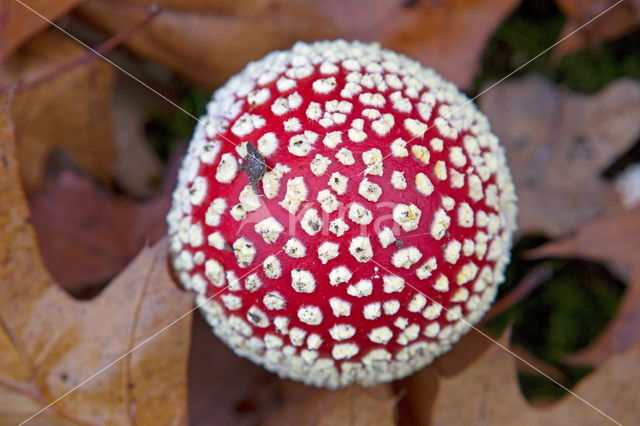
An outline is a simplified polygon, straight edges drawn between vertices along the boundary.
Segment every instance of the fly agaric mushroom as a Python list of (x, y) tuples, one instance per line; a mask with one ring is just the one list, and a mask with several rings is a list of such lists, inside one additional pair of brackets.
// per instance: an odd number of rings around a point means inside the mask
[(274, 52), (251, 64), (216, 91), (194, 135), (180, 171), (168, 222), (173, 265), (183, 286), (197, 292), (197, 302), (215, 332), (235, 352), (282, 376), (333, 389), (353, 383), (368, 385), (398, 379), (416, 371), (446, 351), (482, 317), (493, 300), (508, 262), (516, 211), (514, 189), (503, 151), (486, 118), (455, 86), (413, 60), (373, 44), (335, 41), (297, 44), (289, 51)]

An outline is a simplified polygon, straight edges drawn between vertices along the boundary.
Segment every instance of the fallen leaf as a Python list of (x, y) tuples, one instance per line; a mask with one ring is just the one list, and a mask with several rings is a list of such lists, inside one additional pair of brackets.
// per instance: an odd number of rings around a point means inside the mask
[[(191, 316), (187, 315), (176, 323), (171, 322), (190, 310), (192, 297), (176, 288), (170, 277), (166, 260), (167, 247), (164, 240), (151, 248), (146, 248), (97, 298), (83, 302), (74, 300), (53, 282), (41, 261), (24, 195), (21, 188), (9, 111), (9, 100), (0, 97), (0, 283), (0, 404), (0, 424), (18, 424), (54, 401), (53, 405), (34, 418), (34, 424), (60, 425), (77, 424), (155, 424), (159, 417), (166, 424), (186, 423), (186, 372)], [(165, 325), (169, 327), (154, 337)]]
[(489, 116), (493, 129), (505, 147), (519, 198), (519, 234), (544, 233), (550, 236), (563, 235), (572, 230), (580, 223), (620, 209), (620, 202), (612, 186), (600, 178), (600, 173), (634, 144), (640, 134), (640, 83), (627, 79), (616, 80), (596, 95), (587, 96), (563, 91), (541, 77), (533, 76), (517, 81), (505, 82), (489, 91), (480, 98), (481, 109)]
[(425, 425), (430, 425), (431, 410), (439, 390), (438, 378), (444, 376), (452, 376), (460, 374), (480, 356), (490, 344), (489, 340), (477, 332), (471, 331), (460, 339), (449, 352), (435, 359), (433, 363), (405, 379), (394, 383), (395, 390), (400, 397), (398, 411), (400, 418), (400, 424)]
[(37, 36), (24, 45), (0, 67), (0, 88), (16, 85), (11, 111), (14, 118), (18, 155), (23, 181), (29, 188), (36, 187), (41, 183), (50, 153), (57, 149), (70, 153), (75, 162), (101, 181), (108, 181), (111, 176), (115, 154), (111, 129), (110, 113), (113, 84), (113, 68), (103, 61), (90, 58), (67, 70), (66, 65), (87, 54), (86, 50), (76, 42), (54, 30), (50, 30)]
[[(263, 12), (274, 4), (274, 0), (245, 0), (241, 1), (219, 0), (160, 0), (156, 1), (144, 0), (127, 0), (129, 3), (143, 5), (156, 4), (163, 8), (181, 11), (224, 14), (258, 14)], [(280, 0), (278, 3), (286, 4), (287, 1), (292, 2), (302, 2), (299, 0)]]
[[(232, 75), (238, 72), (249, 62), (257, 59), (274, 49), (288, 48), (297, 41), (330, 38), (334, 33), (332, 25), (317, 13), (312, 11), (301, 2), (284, 1), (282, 5), (271, 5), (257, 13), (234, 14), (194, 13), (166, 8), (147, 26), (128, 39), (125, 44), (138, 53), (178, 71), (193, 81), (210, 90), (220, 85)], [(110, 33), (115, 33), (128, 26), (143, 19), (148, 14), (147, 5), (133, 3), (129, 1), (91, 0), (78, 9), (82, 17)]]
[[(522, 395), (518, 384), (514, 357), (498, 345), (490, 345), (487, 351), (470, 366), (460, 374), (450, 377), (438, 376), (438, 392), (433, 407), (431, 418), (431, 425), (470, 424), (507, 424), (530, 425), (591, 424), (611, 424), (609, 419), (584, 402), (572, 395), (567, 395), (556, 403), (539, 408), (530, 405)], [(614, 357), (577, 385), (574, 392), (588, 402), (622, 424), (638, 424), (640, 420), (640, 413), (637, 409), (637, 396), (640, 391), (640, 345), (636, 345), (632, 350)], [(508, 346), (508, 339), (504, 337), (500, 340), (504, 346)]]
[(301, 384), (285, 381), (283, 385), (292, 387), (294, 391), (289, 393), (282, 407), (273, 411), (260, 424), (266, 426), (275, 425), (344, 426), (363, 425), (380, 426), (395, 425), (395, 410), (396, 400), (393, 395), (390, 385), (385, 384), (370, 388), (363, 388), (359, 386), (352, 386), (335, 391), (313, 388)]
[(125, 267), (146, 244), (158, 241), (166, 231), (165, 216), (170, 204), (170, 193), (166, 191), (143, 203), (127, 197), (113, 195), (100, 187), (88, 177), (72, 170), (66, 170), (61, 172), (53, 182), (48, 182), (42, 189), (30, 194), (29, 201), (32, 211), (32, 222), (35, 228), (45, 264), (57, 282), (72, 293), (82, 291), (86, 286), (109, 280)]
[[(431, 425), (431, 415), (436, 398), (441, 392), (439, 381), (443, 378), (449, 378), (464, 375), (491, 346), (496, 346), (490, 339), (487, 330), (480, 328), (484, 335), (476, 331), (471, 331), (452, 347), (451, 351), (438, 358), (430, 365), (411, 376), (395, 384), (396, 393), (404, 396), (400, 401), (398, 410), (401, 416), (401, 424)], [(563, 384), (567, 379), (563, 372), (553, 365), (532, 355), (524, 348), (516, 346), (509, 349), (525, 361), (514, 358), (517, 372), (536, 376), (541, 371)], [(463, 422), (456, 422), (452, 424), (467, 424)], [(490, 422), (487, 424), (500, 424)]]
[(517, 361), (517, 371), (520, 373), (531, 376), (540, 376), (541, 373), (564, 385), (569, 385), (569, 380), (567, 376), (560, 368), (545, 360), (539, 358), (522, 346), (511, 344), (510, 350), (520, 358)]
[[(31, 37), (47, 27), (50, 24), (44, 19), (15, 0), (0, 0), (0, 41), (0, 61), (4, 60), (24, 42)], [(84, 0), (58, 0), (54, 1), (46, 0), (30, 0), (26, 4), (48, 20), (55, 20), (59, 17), (64, 15)]]
[[(116, 85), (113, 96), (112, 113), (112, 122), (114, 141), (117, 152), (113, 176), (118, 186), (123, 189), (126, 193), (136, 197), (151, 197), (157, 190), (157, 184), (161, 179), (163, 171), (162, 165), (158, 157), (151, 148), (145, 130), (148, 119), (147, 115), (151, 109), (166, 109), (174, 108), (163, 99), (127, 77), (123, 77)], [(170, 109), (172, 115), (176, 110)]]
[(498, 298), (492, 305), (489, 311), (483, 317), (482, 322), (485, 323), (499, 316), (531, 294), (537, 288), (551, 277), (553, 273), (553, 269), (548, 264), (543, 264), (537, 266), (532, 270), (517, 283), (514, 288), (510, 290), (505, 294)]
[(202, 319), (201, 315), (197, 315), (194, 321), (189, 369), (189, 416), (191, 425), (210, 425), (215, 418), (215, 425), (232, 425), (237, 426), (258, 424), (291, 425), (357, 425), (362, 424), (383, 425), (394, 424), (394, 401), (389, 384), (365, 389), (354, 387), (335, 392), (308, 386), (288, 380), (281, 380), (274, 374), (235, 354), (212, 334), (210, 326)]
[(278, 377), (252, 362), (237, 355), (212, 333), (211, 327), (207, 324), (202, 315), (198, 314), (194, 317), (191, 349), (189, 361), (189, 418), (191, 426), (207, 426), (213, 423), (217, 426), (246, 426), (255, 425), (268, 409), (272, 409), (275, 403)]
[[(219, 0), (208, 5), (200, 1), (178, 2), (174, 0), (163, 0), (164, 10), (156, 20), (129, 40), (128, 45), (137, 52), (175, 69), (207, 88), (218, 86), (248, 62), (259, 58), (272, 50), (288, 48), (299, 39), (307, 41), (330, 38), (342, 38), (381, 42), (383, 46), (409, 55), (436, 69), (447, 78), (463, 87), (470, 85), (477, 69), (484, 46), (496, 27), (519, 4), (519, 0), (497, 0), (490, 2), (475, 0), (403, 2), (361, 0), (346, 2), (339, 0), (308, 2), (292, 0), (239, 2)], [(81, 14), (91, 22), (112, 33), (142, 17), (150, 0), (137, 0), (119, 1), (117, 7), (105, 0), (91, 0), (80, 8)]]
[(408, 55), (433, 68), (445, 77), (463, 88), (470, 86), (479, 66), (482, 53), (489, 38), (502, 21), (516, 8), (521, 0), (446, 0), (399, 1), (379, 0), (327, 0), (315, 2), (316, 8), (326, 16), (337, 26), (339, 37), (369, 41), (379, 41), (383, 46)]
[(624, 268), (630, 273), (627, 287), (615, 318), (594, 342), (579, 352), (567, 357), (568, 361), (577, 364), (597, 365), (608, 359), (611, 354), (627, 350), (640, 341), (640, 273), (640, 207), (620, 214), (607, 216), (580, 226), (575, 234), (561, 240), (548, 243), (530, 253), (534, 257), (560, 256), (565, 257), (576, 257), (613, 263)]
[[(640, 0), (625, 0), (602, 15), (606, 10), (616, 4), (619, 0), (555, 0), (558, 6), (567, 19), (559, 35), (559, 39), (566, 37), (572, 33), (574, 33), (554, 49), (554, 55), (561, 56), (577, 51), (585, 47), (620, 38), (640, 28)], [(588, 25), (576, 32), (574, 31), (588, 23)]]

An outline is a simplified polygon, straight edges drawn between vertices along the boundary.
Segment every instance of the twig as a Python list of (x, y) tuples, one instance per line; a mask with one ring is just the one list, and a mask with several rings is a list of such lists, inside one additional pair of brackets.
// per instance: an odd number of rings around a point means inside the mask
[(16, 89), (20, 90), (31, 89), (39, 86), (76, 67), (83, 65), (92, 61), (96, 58), (112, 50), (121, 44), (138, 31), (147, 25), (161, 12), (161, 8), (154, 4), (147, 7), (148, 13), (144, 18), (119, 32), (98, 46), (93, 51), (84, 52), (78, 56), (66, 62), (47, 73), (31, 81), (26, 82), (22, 81), (16, 85)]

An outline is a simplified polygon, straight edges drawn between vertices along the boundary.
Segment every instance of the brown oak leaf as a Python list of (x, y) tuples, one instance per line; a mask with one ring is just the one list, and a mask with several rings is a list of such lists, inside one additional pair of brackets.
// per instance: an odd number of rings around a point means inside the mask
[[(25, 41), (45, 28), (50, 24), (42, 17), (50, 20), (54, 20), (65, 14), (79, 4), (85, 0), (58, 0), (54, 1), (46, 0), (31, 0), (24, 3), (30, 7), (26, 7), (15, 0), (0, 0), (0, 50), (0, 61), (7, 57)], [(29, 8), (33, 9), (44, 17), (39, 16), (31, 10)]]
[[(430, 365), (411, 376), (393, 384), (397, 394), (401, 396), (398, 411), (401, 418), (400, 424), (430, 425), (431, 412), (435, 399), (439, 392), (438, 379), (444, 377), (450, 377), (463, 374), (488, 347), (493, 344), (489, 333), (484, 328), (478, 328), (478, 330), (470, 332), (457, 342), (449, 352), (439, 357)], [(534, 356), (524, 348), (516, 346), (509, 349), (520, 357), (516, 361), (516, 367), (518, 372), (535, 375), (541, 372), (562, 383), (566, 382), (566, 376), (554, 366)]]
[[(589, 403), (588, 404), (572, 395), (568, 394), (559, 401), (541, 408), (534, 407), (525, 400), (520, 391), (517, 379), (515, 358), (501, 347), (492, 344), (482, 355), (460, 374), (437, 377), (438, 391), (433, 404), (430, 419), (431, 425), (470, 424), (516, 424), (520, 425), (611, 424), (611, 420), (593, 408), (595, 407), (622, 424), (637, 424), (640, 420), (640, 413), (637, 409), (637, 396), (640, 389), (640, 345), (636, 345), (632, 350), (613, 357), (576, 386), (574, 392)], [(501, 341), (503, 345), (508, 346), (508, 338), (504, 335)]]
[[(43, 178), (47, 161), (52, 151), (56, 149), (70, 153), (74, 161), (101, 181), (108, 181), (111, 175), (116, 154), (113, 142), (111, 123), (111, 100), (114, 72), (110, 65), (100, 60), (91, 59), (84, 61), (76, 61), (87, 55), (86, 49), (57, 30), (51, 29), (37, 36), (24, 45), (0, 67), (0, 88), (15, 87), (11, 110), (14, 118), (18, 159), (20, 163), (23, 182), (30, 188), (39, 186)], [(70, 63), (76, 64), (68, 69)]]
[[(147, 248), (97, 297), (89, 301), (75, 301), (53, 282), (41, 261), (25, 198), (21, 188), (7, 98), (0, 98), (0, 284), (0, 424), (15, 424), (28, 418), (51, 403), (56, 402), (33, 419), (35, 424), (59, 425), (80, 424), (155, 424), (160, 417), (166, 425), (186, 423), (186, 373), (191, 314), (172, 324), (174, 320), (187, 313), (192, 305), (192, 297), (176, 288), (170, 277), (166, 260), (166, 242), (162, 241), (153, 247)], [(74, 267), (71, 258), (67, 266)]]
[[(218, 0), (208, 5), (199, 0), (179, 3), (175, 0), (161, 0), (164, 10), (156, 20), (129, 40), (127, 44), (135, 51), (175, 69), (208, 89), (218, 86), (248, 62), (259, 58), (272, 50), (288, 48), (298, 40), (308, 41), (331, 38), (360, 39), (364, 41), (379, 41), (383, 46), (409, 55), (432, 67), (462, 87), (468, 87), (477, 69), (482, 51), (489, 37), (502, 20), (519, 4), (519, 0), (496, 0), (489, 2), (478, 0), (429, 1), (411, 2), (376, 0), (302, 2), (293, 0), (239, 2)], [(81, 14), (91, 22), (112, 33), (143, 17), (150, 0), (119, 0), (116, 7), (113, 1), (91, 0), (79, 8)]]
[[(52, 181), (47, 182), (43, 188), (30, 194), (29, 200), (32, 211), (32, 222), (36, 229), (45, 264), (58, 283), (73, 293), (81, 292), (87, 287), (110, 279), (123, 269), (136, 254), (147, 244), (156, 242), (164, 235), (166, 228), (165, 215), (169, 208), (170, 198), (169, 184), (163, 192), (145, 202), (141, 202), (122, 196), (116, 196), (100, 187), (88, 177), (72, 170), (64, 170)], [(72, 267), (67, 263), (70, 258), (74, 261)]]
[(310, 387), (290, 381), (284, 381), (279, 384), (284, 392), (284, 401), (283, 406), (275, 410), (266, 417), (261, 424), (265, 426), (293, 425), (344, 426), (360, 425), (383, 426), (395, 425), (395, 413), (396, 399), (393, 395), (391, 386), (387, 384), (378, 385), (370, 388), (363, 388), (355, 385), (335, 391)]
[(145, 129), (150, 117), (149, 111), (162, 111), (163, 116), (173, 116), (176, 112), (175, 108), (157, 95), (126, 76), (122, 76), (114, 87), (112, 110), (113, 135), (117, 153), (113, 175), (113, 179), (123, 191), (136, 197), (145, 198), (154, 196), (157, 191), (157, 183), (161, 180), (163, 173), (163, 166), (158, 156), (154, 153)]
[(463, 88), (469, 87), (477, 70), (486, 43), (494, 31), (500, 24), (519, 4), (521, 0), (448, 0), (400, 1), (378, 0), (328, 0), (316, 2), (316, 8), (337, 25), (339, 37), (369, 41), (379, 41), (383, 46), (408, 55), (435, 69), (445, 77)]
[[(176, 70), (209, 90), (217, 87), (251, 61), (257, 59), (272, 50), (287, 48), (297, 41), (329, 38), (333, 34), (332, 25), (321, 16), (300, 2), (286, 1), (282, 5), (265, 7), (258, 13), (204, 13), (200, 11), (194, 14), (184, 10), (167, 7), (146, 27), (129, 38), (125, 44), (138, 53)], [(81, 16), (93, 24), (113, 34), (135, 22), (141, 21), (148, 13), (147, 5), (124, 0), (91, 0), (78, 9)], [(230, 0), (230, 4), (241, 3)]]
[(579, 352), (567, 357), (569, 361), (578, 364), (601, 364), (613, 353), (625, 351), (640, 342), (640, 274), (640, 207), (630, 211), (604, 217), (579, 227), (574, 235), (547, 244), (531, 252), (532, 256), (539, 257), (554, 256), (577, 257), (608, 262), (624, 268), (629, 274), (628, 285), (621, 304), (614, 319), (594, 342)]
[(562, 235), (574, 229), (578, 224), (597, 217), (604, 213), (619, 210), (620, 202), (612, 186), (600, 178), (600, 173), (634, 144), (640, 134), (640, 83), (627, 79), (616, 80), (597, 94), (588, 96), (566, 92), (536, 75), (517, 81), (505, 82), (489, 91), (480, 98), (481, 109), (489, 116), (493, 129), (505, 147), (519, 198), (519, 233), (544, 233), (550, 236)]

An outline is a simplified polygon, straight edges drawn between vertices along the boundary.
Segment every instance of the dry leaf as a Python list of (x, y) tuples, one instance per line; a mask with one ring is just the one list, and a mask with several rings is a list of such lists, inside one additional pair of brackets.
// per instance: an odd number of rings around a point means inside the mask
[[(616, 4), (619, 0), (555, 0), (561, 12), (568, 18), (559, 36), (559, 40), (574, 33), (555, 48), (554, 54), (560, 56), (577, 51), (587, 46), (617, 39), (626, 35), (640, 28), (640, 0), (626, 0), (622, 2), (603, 14), (607, 9)], [(577, 32), (574, 31), (591, 21), (593, 21)], [(600, 14), (603, 15), (594, 20)]]
[(486, 43), (493, 32), (521, 1), (519, 0), (445, 0), (398, 1), (380, 0), (326, 0), (315, 2), (315, 7), (338, 26), (338, 36), (342, 37), (381, 42), (383, 46), (408, 55), (435, 69), (445, 77), (463, 88), (469, 87), (477, 70)]
[(189, 362), (189, 418), (191, 426), (210, 426), (213, 422), (217, 426), (250, 426), (256, 424), (265, 411), (273, 407), (275, 396), (274, 390), (279, 379), (273, 374), (248, 360), (238, 356), (213, 334), (211, 328), (205, 321), (202, 315), (198, 314), (194, 318), (192, 337), (192, 344)]
[(189, 405), (191, 426), (210, 425), (215, 418), (215, 425), (254, 425), (260, 423), (278, 425), (358, 425), (362, 424), (381, 425), (393, 425), (395, 403), (389, 384), (365, 389), (354, 387), (335, 392), (308, 386), (288, 380), (281, 380), (273, 374), (234, 353), (212, 334), (210, 326), (198, 314), (194, 320), (189, 370)]
[(598, 217), (603, 213), (618, 210), (620, 203), (612, 187), (599, 176), (601, 172), (634, 144), (640, 134), (640, 84), (631, 80), (623, 79), (613, 82), (596, 95), (588, 96), (565, 92), (539, 77), (533, 76), (517, 81), (505, 82), (484, 94), (480, 102), (483, 111), (489, 116), (493, 129), (505, 147), (519, 198), (519, 233), (540, 232), (553, 236), (562, 235), (574, 229), (577, 224)]
[[(609, 419), (572, 395), (567, 395), (558, 402), (540, 409), (530, 406), (522, 396), (517, 380), (514, 357), (503, 349), (496, 345), (491, 345), (488, 350), (469, 367), (460, 374), (450, 377), (438, 377), (438, 393), (433, 406), (431, 424), (436, 425), (467, 424), (493, 424), (497, 425), (516, 424), (520, 425), (611, 424)], [(634, 349), (628, 352), (614, 357), (585, 379), (574, 389), (575, 393), (622, 424), (638, 424), (640, 420), (640, 413), (637, 409), (637, 398), (640, 391), (640, 345), (636, 345)], [(509, 340), (503, 337), (502, 342), (506, 347)]]
[[(8, 101), (3, 97), (0, 101), (0, 287), (0, 399), (0, 424), (16, 424), (63, 395), (189, 310), (193, 299), (175, 287), (169, 275), (166, 260), (166, 241), (144, 250), (129, 267), (96, 298), (87, 302), (73, 300), (53, 282), (41, 261), (24, 196), (21, 190), (10, 118)], [(190, 314), (59, 401), (33, 420), (33, 424), (59, 425), (66, 424), (154, 424), (160, 418), (167, 424), (186, 423), (186, 365), (189, 342)]]
[(173, 107), (163, 99), (127, 77), (123, 77), (116, 85), (113, 97), (112, 113), (113, 132), (117, 153), (114, 174), (114, 180), (125, 192), (136, 197), (148, 197), (154, 195), (157, 190), (156, 186), (162, 177), (163, 167), (158, 157), (152, 150), (145, 131), (145, 126), (149, 117), (147, 115), (151, 109), (170, 109), (171, 114), (175, 113)]
[[(145, 5), (156, 4), (163, 8), (172, 9), (178, 11), (225, 14), (257, 14), (262, 13), (274, 4), (274, 0), (245, 0), (241, 1), (219, 0), (160, 0), (156, 1), (144, 0), (126, 0), (134, 4)], [(279, 0), (278, 4), (295, 3), (300, 3), (307, 0)]]
[[(81, 291), (88, 285), (99, 283), (112, 278), (127, 265), (145, 244), (153, 243), (162, 237), (166, 230), (165, 216), (171, 201), (168, 189), (146, 202), (139, 202), (129, 198), (114, 196), (98, 186), (87, 177), (71, 170), (64, 170), (53, 182), (49, 182), (40, 190), (31, 194), (29, 199), (32, 210), (32, 222), (36, 229), (45, 264), (58, 283), (73, 293)], [(69, 265), (68, 259), (73, 259), (73, 265)]]
[(68, 64), (87, 54), (86, 50), (76, 42), (53, 29), (39, 35), (24, 45), (4, 64), (0, 65), (0, 88), (14, 84), (18, 84), (13, 101), (12, 108), (16, 132), (17, 146), (23, 181), (29, 187), (35, 187), (41, 182), (47, 160), (52, 150), (59, 149), (70, 153), (75, 161), (101, 181), (107, 181), (111, 175), (115, 154), (111, 131), (110, 111), (113, 80), (113, 69), (108, 63), (93, 59), (89, 59), (69, 69), (64, 68)]
[[(332, 25), (319, 15), (301, 4), (291, 1), (279, 6), (271, 6), (258, 13), (236, 15), (230, 14), (192, 13), (166, 8), (147, 26), (136, 33), (125, 44), (140, 54), (171, 67), (204, 87), (211, 89), (221, 84), (251, 61), (259, 58), (274, 49), (289, 48), (295, 41), (330, 38), (333, 33)], [(133, 3), (129, 1), (91, 0), (78, 10), (88, 21), (114, 34), (135, 22), (139, 22), (148, 15), (147, 6)]]
[[(295, 41), (331, 38), (360, 39), (366, 41), (379, 41), (384, 46), (409, 55), (436, 69), (447, 78), (464, 87), (469, 86), (477, 69), (484, 45), (497, 26), (518, 4), (520, 0), (496, 0), (488, 2), (478, 0), (424, 1), (409, 5), (400, 1), (368, 0), (349, 1), (333, 0), (310, 2), (292, 0), (239, 2), (218, 0), (207, 6), (200, 0), (179, 3), (175, 0), (163, 0), (164, 10), (149, 26), (131, 38), (128, 43), (135, 51), (175, 69), (207, 88), (215, 87), (237, 72), (248, 62), (259, 58), (274, 49), (289, 48)], [(148, 0), (121, 0), (116, 7), (111, 0), (91, 0), (80, 8), (82, 16), (113, 34), (145, 16)]]
[(295, 425), (306, 426), (352, 426), (359, 425), (382, 426), (395, 425), (395, 409), (396, 401), (392, 393), (391, 386), (387, 384), (379, 385), (372, 388), (363, 388), (359, 386), (352, 386), (336, 391), (313, 388), (285, 380), (281, 385), (293, 387), (294, 392), (290, 392), (282, 407), (269, 414), (261, 424), (267, 426)]
[(627, 209), (631, 209), (640, 205), (640, 163), (635, 163), (627, 167), (619, 174), (615, 178), (615, 182), (614, 184), (617, 192), (622, 200), (623, 204)]
[[(481, 329), (484, 335), (476, 331), (471, 331), (455, 344), (450, 352), (436, 359), (433, 363), (412, 376), (396, 384), (397, 392), (405, 397), (400, 401), (399, 411), (402, 417), (402, 424), (431, 425), (431, 415), (433, 405), (440, 391), (439, 380), (443, 378), (449, 378), (464, 375), (482, 354), (486, 352), (491, 345), (496, 346), (489, 338), (489, 332)], [(517, 346), (510, 349), (526, 362), (514, 358), (517, 371), (526, 374), (537, 374), (541, 371), (549, 376), (562, 383), (566, 383), (567, 378), (562, 371), (553, 365), (532, 355), (524, 348)], [(490, 422), (487, 424), (500, 424)], [(463, 422), (459, 424), (467, 424)]]
[[(15, 0), (0, 0), (0, 62), (6, 58), (25, 41), (45, 28), (49, 25), (47, 21)], [(49, 20), (54, 20), (64, 15), (73, 8), (85, 0), (29, 0), (26, 4)]]
[(401, 418), (400, 424), (430, 425), (431, 409), (439, 390), (438, 377), (460, 374), (484, 352), (491, 342), (479, 333), (471, 331), (455, 344), (449, 352), (439, 357), (430, 365), (405, 379), (394, 384), (396, 391), (401, 397), (398, 411)]
[(640, 207), (624, 213), (605, 217), (581, 226), (574, 235), (558, 241), (549, 243), (531, 252), (535, 257), (552, 256), (577, 257), (609, 262), (624, 267), (630, 274), (628, 285), (621, 304), (613, 321), (594, 342), (581, 351), (568, 357), (569, 361), (578, 364), (601, 364), (613, 353), (625, 351), (640, 341), (640, 274)]

